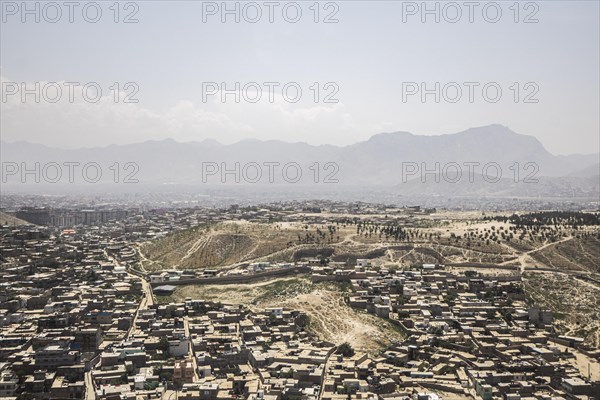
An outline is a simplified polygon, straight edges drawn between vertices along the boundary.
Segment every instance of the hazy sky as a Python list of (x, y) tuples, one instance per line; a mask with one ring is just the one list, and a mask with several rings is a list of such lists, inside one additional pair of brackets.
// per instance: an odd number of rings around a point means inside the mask
[[(262, 1), (256, 2), (263, 16), (255, 23), (257, 7), (229, 1), (228, 8), (239, 7), (240, 23), (235, 22), (233, 13), (221, 21), (222, 2), (150, 1), (120, 2), (117, 24), (112, 1), (98, 2), (102, 15), (97, 23), (86, 22), (95, 18), (95, 5), (82, 1), (73, 12), (74, 23), (69, 22), (69, 9), (58, 2), (62, 15), (54, 24), (57, 10), (38, 2), (40, 22), (36, 22), (34, 13), (22, 15), (21, 2), (2, 1), (1, 61), (3, 89), (1, 124), (2, 141), (24, 140), (63, 147), (109, 145), (168, 138), (184, 141), (212, 138), (227, 144), (245, 138), (305, 141), (314, 144), (349, 144), (383, 131), (408, 131), (418, 134), (452, 133), (476, 126), (500, 123), (519, 133), (534, 135), (554, 154), (599, 152), (600, 31), (599, 1), (565, 1), (513, 2), (477, 2), (470, 22), (470, 10), (464, 3), (428, 3), (428, 8), (440, 7), (440, 21), (436, 23), (434, 14), (422, 14), (422, 2), (368, 1), (307, 2), (274, 2), (273, 23), (269, 23), (269, 6)], [(263, 95), (255, 104), (256, 86), (248, 85), (236, 103), (232, 92), (223, 101), (210, 82), (225, 83), (227, 90), (256, 81)], [(71, 102), (65, 82), (98, 83), (104, 97), (94, 104), (95, 87), (88, 85), (88, 101), (83, 97), (82, 86), (74, 87)], [(35, 91), (35, 82), (40, 82), (39, 104), (32, 93), (21, 98), (22, 83)], [(293, 82), (303, 90), (298, 102), (294, 103), (295, 85), (288, 85), (288, 100), (282, 96), (282, 86)], [(123, 103), (124, 95), (136, 90), (137, 103)], [(57, 82), (63, 96), (53, 104), (56, 86), (45, 82)], [(433, 91), (422, 99), (419, 91), (421, 83)], [(266, 82), (278, 83), (271, 100)], [(138, 23), (121, 22), (131, 12)], [(439, 82), (439, 103), (435, 103), (435, 82)], [(331, 13), (338, 23), (322, 22)], [(294, 24), (298, 4), (303, 16)], [(338, 103), (323, 102), (329, 93)], [(497, 102), (493, 102), (498, 87), (503, 91)], [(319, 100), (314, 102), (315, 87), (319, 86)], [(457, 86), (462, 90), (462, 97), (456, 101)], [(121, 92), (115, 102), (116, 81)], [(524, 23), (524, 19), (537, 19), (538, 23)], [(469, 86), (474, 92), (469, 102)], [(316, 7), (319, 22), (314, 22)], [(495, 17), (498, 7), (503, 15)], [(27, 5), (34, 10), (36, 1)]]

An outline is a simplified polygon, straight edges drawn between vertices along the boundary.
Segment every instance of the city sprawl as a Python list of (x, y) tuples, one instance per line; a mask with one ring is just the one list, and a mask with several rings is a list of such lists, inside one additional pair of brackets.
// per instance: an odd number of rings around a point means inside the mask
[(110, 208), (71, 209), (25, 208), (2, 214), (1, 244), (0, 369), (0, 397), (26, 399), (224, 399), (463, 399), (593, 399), (600, 391), (598, 212), (499, 213), (453, 212), (432, 209), (321, 201), (277, 203), (254, 207), (168, 209)]

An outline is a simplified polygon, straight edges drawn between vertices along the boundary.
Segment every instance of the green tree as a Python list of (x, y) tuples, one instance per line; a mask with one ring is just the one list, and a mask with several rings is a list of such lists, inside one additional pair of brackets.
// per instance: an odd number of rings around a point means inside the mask
[(296, 317), (295, 321), (296, 325), (301, 328), (307, 328), (310, 324), (310, 316), (306, 314), (300, 314)]
[(355, 354), (355, 350), (353, 348), (348, 342), (344, 342), (339, 346), (336, 352), (337, 354), (341, 354), (345, 357), (351, 357)]

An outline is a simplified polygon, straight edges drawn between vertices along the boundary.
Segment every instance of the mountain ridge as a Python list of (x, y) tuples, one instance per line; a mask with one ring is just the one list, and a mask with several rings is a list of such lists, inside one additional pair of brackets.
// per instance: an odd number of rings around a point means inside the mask
[[(312, 144), (302, 141), (288, 141), (277, 139), (264, 139), (247, 138), (228, 144), (221, 143), (216, 138), (206, 138), (201, 140), (183, 141), (178, 141), (172, 138), (156, 139), (150, 139), (145, 141), (121, 144), (112, 144), (101, 146), (70, 148), (64, 148), (23, 140), (10, 141), (0, 140), (0, 144), (15, 145), (30, 145), (43, 146), (50, 149), (63, 150), (67, 151), (76, 150), (102, 149), (112, 147), (119, 147), (154, 143), (158, 144), (163, 143), (169, 143), (199, 145), (222, 146), (231, 146), (247, 142), (250, 143), (263, 143), (272, 142), (284, 144), (301, 144), (313, 147), (328, 147), (345, 148), (369, 142), (376, 142), (382, 137), (405, 138), (439, 138), (451, 136), (488, 135), (486, 136), (506, 134), (528, 139), (536, 142), (543, 147), (543, 144), (534, 136), (518, 133), (503, 125), (499, 124), (492, 124), (478, 127), (472, 127), (462, 131), (451, 133), (444, 133), (432, 135), (417, 134), (406, 131), (381, 132), (372, 135), (367, 139), (344, 145), (339, 145), (327, 143), (323, 144)], [(568, 158), (582, 156), (580, 157), (598, 156), (600, 153), (575, 153), (566, 155), (556, 155), (554, 156)]]
[[(277, 162), (281, 164), (296, 163), (302, 167), (304, 183), (311, 183), (311, 177), (321, 180), (332, 173), (331, 166), (336, 166), (335, 178), (339, 183), (358, 187), (383, 186), (394, 188), (407, 180), (405, 169), (418, 167), (419, 173), (435, 170), (439, 174), (446, 168), (459, 166), (462, 170), (469, 164), (477, 163), (477, 173), (482, 173), (483, 165), (500, 168), (503, 178), (515, 176), (520, 179), (531, 174), (534, 166), (536, 177), (560, 178), (558, 186), (568, 186), (571, 179), (574, 185), (582, 185), (589, 181), (574, 178), (593, 178), (600, 154), (558, 156), (550, 153), (537, 138), (514, 132), (504, 125), (495, 124), (465, 130), (454, 134), (418, 135), (403, 131), (378, 133), (366, 140), (343, 146), (331, 145), (314, 145), (304, 142), (287, 142), (279, 140), (244, 140), (231, 144), (223, 144), (214, 139), (205, 139), (201, 141), (179, 142), (173, 139), (151, 140), (139, 143), (80, 149), (62, 149), (22, 141), (1, 143), (0, 154), (3, 162), (23, 163), (75, 161), (83, 163), (91, 161), (98, 162), (106, 168), (118, 161), (122, 165), (131, 161), (139, 166), (139, 177), (142, 182), (154, 184), (175, 183), (203, 184), (203, 169), (207, 163), (228, 169), (234, 168), (238, 162), (242, 167), (251, 163)], [(546, 186), (550, 189), (554, 184), (551, 178)], [(408, 178), (414, 179), (420, 176), (412, 174)], [(320, 175), (313, 172), (318, 167)], [(428, 193), (436, 190), (428, 187)], [(485, 190), (478, 187), (477, 193)], [(411, 192), (422, 190), (411, 188)]]

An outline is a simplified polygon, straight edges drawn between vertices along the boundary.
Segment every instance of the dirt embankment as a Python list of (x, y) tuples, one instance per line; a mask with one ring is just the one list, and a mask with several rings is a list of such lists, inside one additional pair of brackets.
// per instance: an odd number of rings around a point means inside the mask
[(248, 305), (257, 309), (268, 307), (285, 307), (305, 312), (310, 316), (310, 330), (322, 339), (338, 344), (349, 342), (355, 349), (371, 353), (376, 353), (384, 348), (392, 342), (401, 340), (405, 337), (394, 325), (378, 317), (354, 309), (346, 304), (342, 287), (329, 283), (312, 284), (307, 278), (286, 278), (243, 285), (193, 285), (178, 287), (172, 297), (162, 298), (161, 301), (182, 301), (186, 298), (198, 298), (227, 303)]

